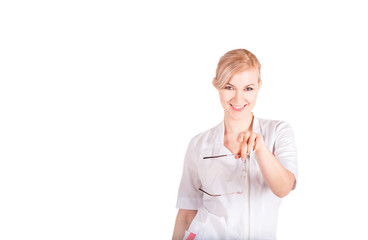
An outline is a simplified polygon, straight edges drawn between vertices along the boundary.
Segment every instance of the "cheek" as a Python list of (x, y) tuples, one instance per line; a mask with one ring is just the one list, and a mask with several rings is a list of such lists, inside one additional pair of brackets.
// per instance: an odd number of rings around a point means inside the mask
[(246, 100), (251, 103), (254, 103), (256, 101), (257, 97), (258, 94), (256, 92), (248, 95), (247, 94)]
[(230, 101), (232, 97), (230, 92), (221, 92), (220, 94), (220, 98), (221, 102), (224, 102), (225, 103), (229, 101), (229, 99)]

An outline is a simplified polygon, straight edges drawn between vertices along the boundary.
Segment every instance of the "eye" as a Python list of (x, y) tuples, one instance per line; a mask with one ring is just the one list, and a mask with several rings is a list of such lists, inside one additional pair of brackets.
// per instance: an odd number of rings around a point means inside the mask
[(248, 87), (244, 90), (248, 91), (252, 91), (254, 89), (252, 87)]
[(227, 85), (227, 87), (226, 85), (224, 89), (229, 90), (233, 90), (233, 87), (229, 85)]

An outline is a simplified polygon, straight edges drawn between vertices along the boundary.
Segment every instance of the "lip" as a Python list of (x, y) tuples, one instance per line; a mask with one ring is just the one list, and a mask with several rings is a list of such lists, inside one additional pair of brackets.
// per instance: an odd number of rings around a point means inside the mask
[[(235, 111), (239, 112), (243, 110), (244, 110), (244, 109), (247, 105), (248, 104), (242, 105), (244, 106), (240, 108), (236, 108), (231, 104), (230, 103), (231, 108)], [(235, 106), (238, 107), (240, 106)]]

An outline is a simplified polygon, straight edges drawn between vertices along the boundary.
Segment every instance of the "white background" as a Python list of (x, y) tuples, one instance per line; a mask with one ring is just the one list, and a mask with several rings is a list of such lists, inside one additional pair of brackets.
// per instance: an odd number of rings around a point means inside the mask
[(367, 58), (368, 54), (367, 9), (362, 1), (104, 1), (79, 1), (1, 1), (0, 7), (0, 239), (171, 239), (176, 214), (175, 203), (186, 147), (193, 136), (216, 125), (222, 120), (223, 114), (216, 90), (211, 84), (218, 60), (226, 52), (235, 48), (245, 48), (255, 53), (262, 65), (263, 84), (254, 113), (261, 118), (286, 120), (294, 127), (298, 147), (299, 179), (297, 189), (285, 198), (280, 209), (277, 239), (367, 239), (367, 153), (365, 136), (367, 132)]

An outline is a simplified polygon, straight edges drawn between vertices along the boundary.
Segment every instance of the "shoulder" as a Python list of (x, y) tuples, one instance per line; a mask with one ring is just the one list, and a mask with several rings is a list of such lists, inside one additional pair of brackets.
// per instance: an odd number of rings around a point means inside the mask
[(196, 135), (192, 138), (190, 142), (190, 146), (194, 148), (195, 147), (201, 147), (201, 146), (210, 144), (219, 139), (221, 135), (223, 126), (223, 121), (215, 126)]
[(266, 119), (258, 118), (259, 125), (265, 128), (278, 128), (291, 127), (289, 123), (285, 121), (281, 120), (276, 120)]
[(269, 119), (257, 118), (258, 130), (261, 134), (269, 135), (270, 134), (277, 134), (281, 132), (288, 131), (293, 131), (291, 126), (288, 122), (281, 120), (273, 120)]
[(274, 147), (287, 146), (294, 146), (295, 144), (294, 140), (295, 140), (294, 132), (291, 126), (288, 122), (280, 120), (260, 119), (258, 119), (258, 133), (262, 135), (264, 139), (264, 141), (268, 147), (273, 152), (275, 151)]

